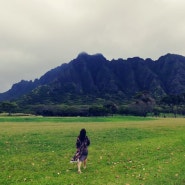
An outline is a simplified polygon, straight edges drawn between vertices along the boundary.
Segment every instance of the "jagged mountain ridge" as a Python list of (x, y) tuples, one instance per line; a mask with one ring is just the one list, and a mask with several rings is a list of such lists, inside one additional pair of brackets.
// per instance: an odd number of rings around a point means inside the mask
[(73, 100), (74, 97), (93, 95), (91, 96), (98, 98), (98, 97), (105, 98), (110, 97), (131, 98), (136, 92), (145, 91), (149, 91), (154, 97), (172, 94), (179, 94), (185, 92), (185, 57), (180, 55), (168, 54), (159, 58), (158, 60), (154, 61), (150, 59), (145, 60), (139, 57), (129, 58), (126, 60), (121, 59), (109, 61), (101, 54), (91, 55), (84, 53), (78, 55), (78, 57), (67, 64), (64, 64), (49, 71), (40, 78), (33, 81), (22, 81), (13, 85), (9, 91), (0, 94), (0, 101), (16, 99), (24, 96), (24, 101), (28, 100), (28, 93), (30, 101), (38, 101), (39, 103), (43, 103), (47, 101), (52, 102), (63, 102), (66, 96), (70, 96)]

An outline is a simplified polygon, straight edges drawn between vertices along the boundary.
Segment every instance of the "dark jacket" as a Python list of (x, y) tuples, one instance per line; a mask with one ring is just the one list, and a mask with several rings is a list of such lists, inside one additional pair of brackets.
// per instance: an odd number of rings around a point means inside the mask
[(87, 148), (90, 144), (90, 141), (88, 137), (86, 136), (84, 140), (82, 142), (79, 137), (77, 138), (76, 145), (77, 150), (80, 150), (81, 153), (86, 152), (87, 152)]

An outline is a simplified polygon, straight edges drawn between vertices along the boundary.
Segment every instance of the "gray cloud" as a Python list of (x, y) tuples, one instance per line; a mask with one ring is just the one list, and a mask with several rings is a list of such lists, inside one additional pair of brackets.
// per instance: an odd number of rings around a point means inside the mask
[(137, 56), (155, 59), (167, 53), (175, 53), (185, 55), (185, 15), (184, 11), (185, 7), (185, 1), (181, 0), (109, 0), (52, 0), (0, 0), (0, 7), (0, 93), (8, 90), (13, 84), (18, 82), (23, 79), (26, 80), (32, 80), (39, 77), (49, 70), (71, 60), (77, 56), (80, 52), (85, 51), (90, 54), (101, 53), (110, 60), (113, 58), (125, 58)]

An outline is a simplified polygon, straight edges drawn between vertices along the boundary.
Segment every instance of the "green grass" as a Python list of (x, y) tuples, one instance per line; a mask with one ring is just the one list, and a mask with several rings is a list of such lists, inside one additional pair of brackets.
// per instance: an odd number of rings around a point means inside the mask
[[(84, 185), (91, 185), (95, 184), (102, 185), (112, 185), (116, 184), (125, 185), (180, 185), (185, 184), (185, 127), (185, 122), (183, 118), (163, 118), (157, 119), (130, 117), (125, 117), (115, 116), (117, 117), (93, 118), (65, 118), (11, 117), (0, 117), (0, 184), (5, 185)], [(82, 169), (83, 174), (78, 174), (76, 164), (70, 164), (69, 162), (75, 151), (75, 142), (81, 128), (86, 128), (88, 136), (91, 140), (91, 144), (89, 150), (87, 169)]]
[(143, 117), (125, 116), (126, 117), (121, 116), (117, 116), (99, 117), (51, 117), (33, 116), (16, 116), (18, 117), (10, 116), (0, 116), (0, 122), (73, 122), (71, 123), (77, 122), (81, 122), (85, 123), (90, 122), (115, 122), (122, 121), (124, 118), (124, 121), (137, 121), (150, 120), (154, 118), (145, 117), (147, 118)]

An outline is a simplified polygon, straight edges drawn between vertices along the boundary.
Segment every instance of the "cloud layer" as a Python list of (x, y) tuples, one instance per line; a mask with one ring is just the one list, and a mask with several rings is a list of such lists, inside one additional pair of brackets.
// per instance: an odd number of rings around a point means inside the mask
[(82, 51), (92, 54), (97, 53), (102, 53), (107, 59), (118, 58), (125, 58), (137, 56), (155, 59), (167, 53), (173, 53), (185, 55), (185, 10), (185, 1), (181, 0), (109, 0), (52, 0), (0, 0), (0, 84), (1, 82), (0, 93), (10, 89), (13, 84), (23, 79), (28, 80), (32, 80), (39, 77), (49, 70), (73, 59)]

